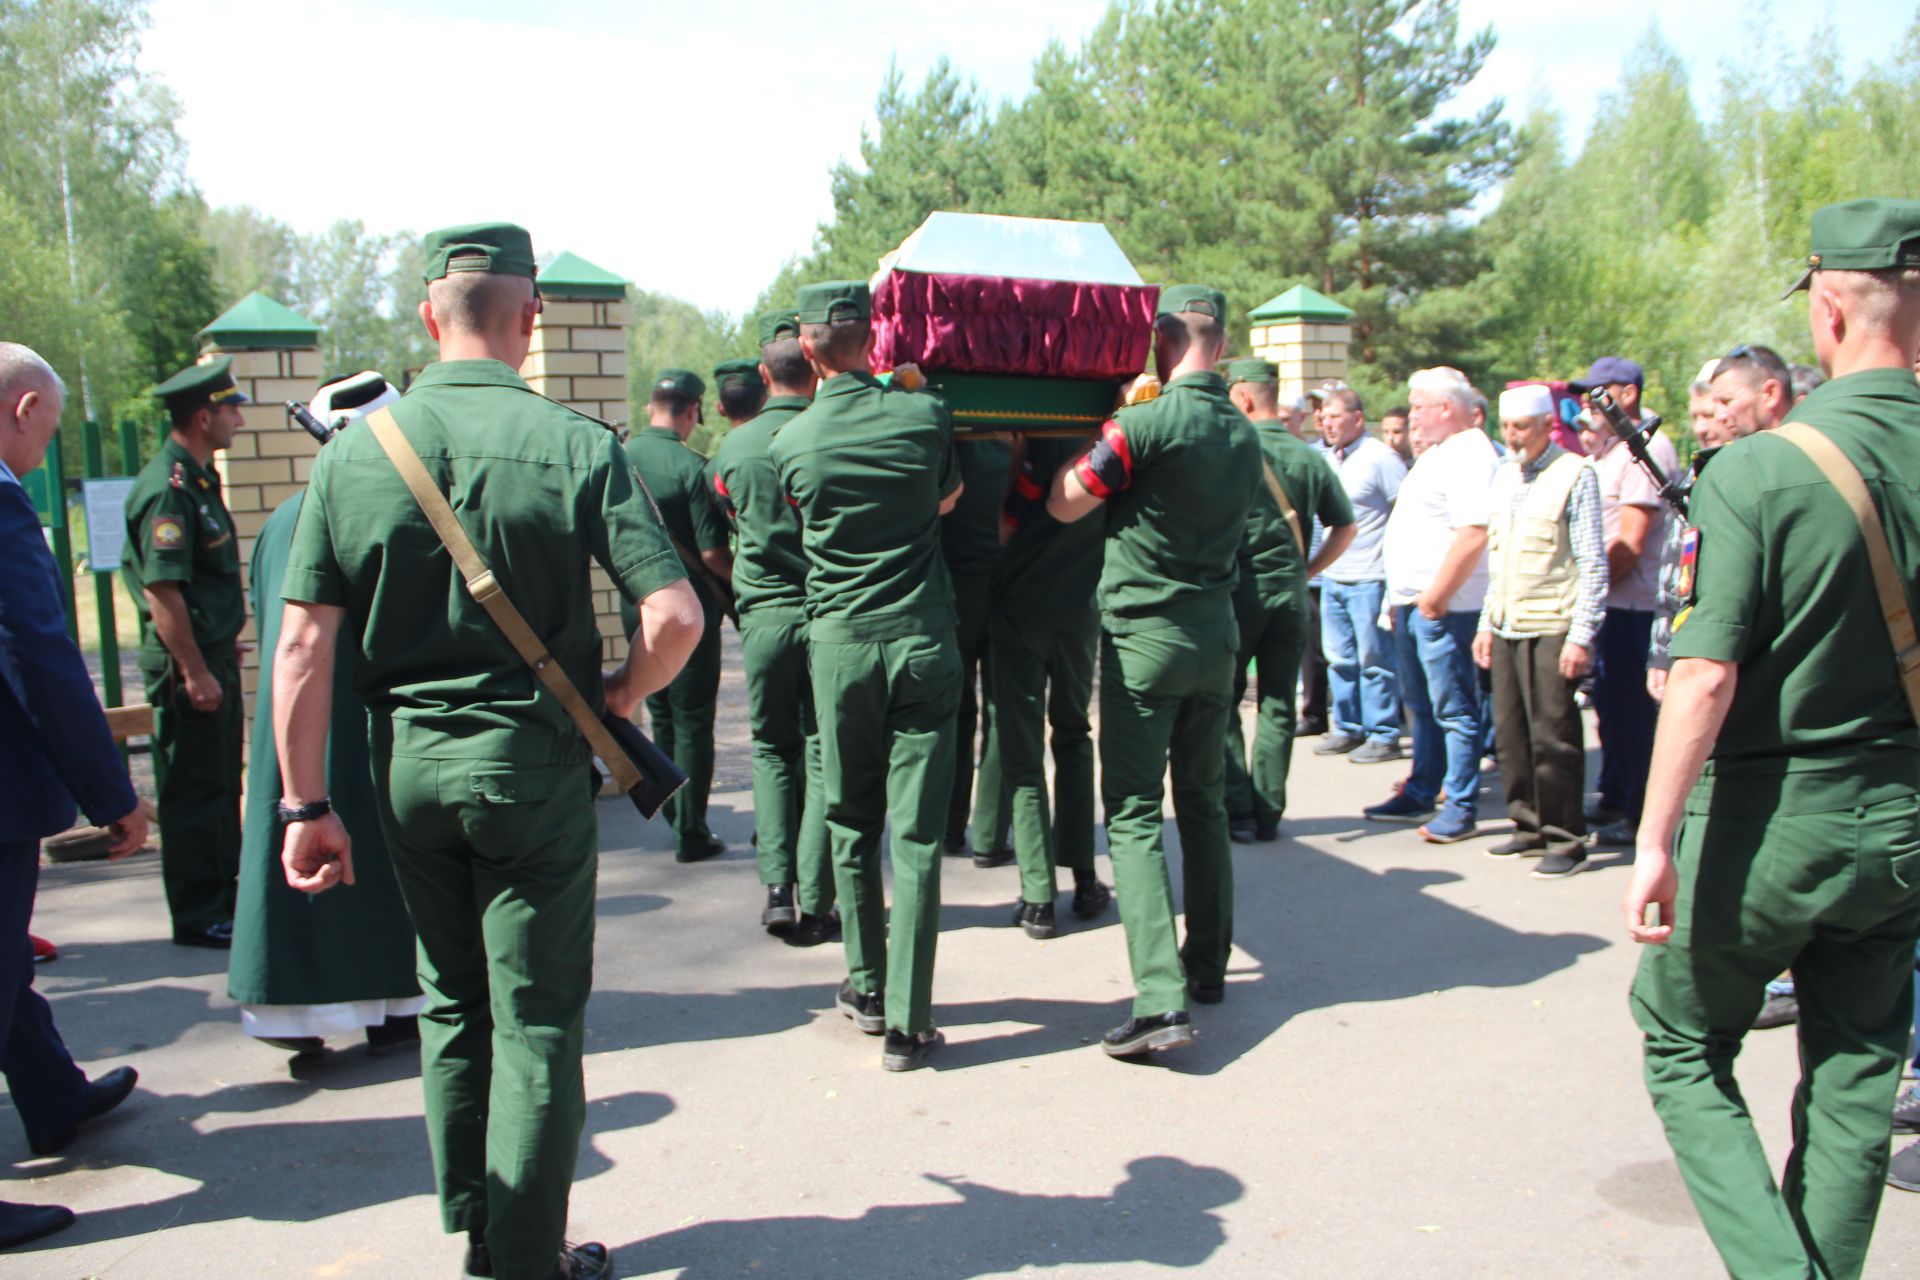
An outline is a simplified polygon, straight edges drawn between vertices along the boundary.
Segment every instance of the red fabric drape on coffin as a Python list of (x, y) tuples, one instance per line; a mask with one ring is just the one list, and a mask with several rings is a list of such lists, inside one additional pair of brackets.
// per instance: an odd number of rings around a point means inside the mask
[(873, 299), (874, 365), (883, 370), (914, 362), (925, 370), (1106, 380), (1133, 377), (1145, 367), (1151, 348), (1151, 329), (1159, 287), (892, 271), (882, 281)]

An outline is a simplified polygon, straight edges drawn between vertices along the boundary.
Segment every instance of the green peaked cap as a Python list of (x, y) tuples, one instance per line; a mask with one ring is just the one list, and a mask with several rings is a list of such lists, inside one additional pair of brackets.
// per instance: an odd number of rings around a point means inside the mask
[(1278, 384), (1277, 364), (1255, 357), (1233, 359), (1227, 366), (1227, 380), (1230, 385), (1240, 383), (1259, 383)]
[(871, 317), (871, 297), (869, 287), (863, 280), (828, 282), (804, 286), (799, 289), (797, 311), (799, 322), (806, 324), (825, 324), (843, 320), (865, 320)]
[(1159, 297), (1157, 314), (1164, 315), (1190, 312), (1208, 315), (1223, 322), (1227, 316), (1227, 303), (1223, 292), (1210, 286), (1190, 284), (1163, 287)]
[(668, 368), (660, 371), (655, 375), (652, 385), (652, 394), (667, 393), (697, 400), (705, 396), (706, 384), (697, 374), (683, 368)]
[(205, 399), (215, 404), (226, 403), (245, 404), (251, 399), (240, 391), (231, 371), (231, 357), (222, 356), (213, 360), (189, 366), (152, 388), (150, 394), (164, 402), (192, 399)]
[(758, 342), (764, 347), (784, 338), (796, 338), (799, 332), (799, 320), (795, 308), (765, 312), (758, 319)]
[(741, 358), (722, 361), (713, 368), (713, 376), (716, 386), (723, 388), (733, 383), (744, 382), (759, 387), (766, 386), (759, 372), (759, 363), (756, 359)]
[(1862, 198), (1816, 209), (1811, 220), (1810, 250), (1803, 273), (1783, 295), (1783, 299), (1808, 287), (1814, 272), (1822, 269), (1869, 271), (1920, 266), (1920, 200), (1886, 198)]
[(537, 269), (529, 232), (509, 222), (466, 224), (433, 231), (423, 237), (422, 247), (426, 263), (424, 278), (427, 284), (439, 280), (451, 273), (475, 271), (535, 278)]

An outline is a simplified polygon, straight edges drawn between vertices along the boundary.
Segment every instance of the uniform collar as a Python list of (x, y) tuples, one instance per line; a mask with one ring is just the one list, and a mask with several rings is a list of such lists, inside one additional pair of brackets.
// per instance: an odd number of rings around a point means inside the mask
[(831, 395), (847, 394), (862, 388), (879, 386), (878, 380), (870, 373), (856, 370), (834, 375), (822, 382), (816, 393), (816, 402)]
[(441, 361), (429, 365), (414, 378), (407, 393), (423, 386), (446, 385), (475, 385), (506, 386), (530, 391), (529, 386), (517, 372), (503, 362), (489, 358)]
[(638, 434), (659, 437), (664, 437), (676, 443), (683, 443), (678, 433), (671, 428), (656, 426), (650, 424), (640, 428)]
[(1853, 396), (1885, 397), (1912, 401), (1920, 399), (1920, 385), (1909, 368), (1886, 367), (1865, 369), (1830, 380), (1815, 388), (1789, 416), (1789, 421), (1804, 421), (1803, 409), (1840, 397)]
[(202, 465), (191, 451), (181, 444), (169, 433), (160, 447), (159, 455), (169, 458), (177, 465), (183, 466), (188, 477), (193, 478), (204, 477), (213, 485), (217, 486), (219, 479), (218, 472), (209, 464)]
[(769, 398), (762, 408), (762, 415), (774, 410), (793, 408), (803, 409), (811, 405), (813, 401), (808, 397), (788, 395), (777, 395)]

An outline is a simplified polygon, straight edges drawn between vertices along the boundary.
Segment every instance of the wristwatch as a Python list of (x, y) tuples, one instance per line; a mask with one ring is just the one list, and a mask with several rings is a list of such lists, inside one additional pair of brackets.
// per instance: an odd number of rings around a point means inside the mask
[(313, 820), (331, 813), (332, 809), (330, 798), (325, 797), (302, 806), (288, 806), (283, 802), (276, 804), (276, 814), (281, 824), (286, 825)]

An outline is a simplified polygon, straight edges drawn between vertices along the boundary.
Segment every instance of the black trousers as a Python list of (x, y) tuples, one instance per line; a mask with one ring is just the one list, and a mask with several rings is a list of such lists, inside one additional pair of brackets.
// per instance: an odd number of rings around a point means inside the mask
[(5, 1076), (9, 1093), (30, 1142), (54, 1141), (76, 1122), (86, 1099), (86, 1078), (73, 1061), (55, 1027), (49, 1003), (33, 988), (34, 968), (28, 930), (36, 890), (40, 855), (38, 841), (0, 841), (0, 1070)]
[(1579, 854), (1585, 845), (1583, 726), (1574, 697), (1576, 682), (1565, 679), (1558, 670), (1564, 635), (1511, 639), (1494, 636), (1492, 674), (1497, 757), (1517, 837), (1556, 853)]
[(1329, 698), (1326, 660), (1321, 645), (1321, 588), (1312, 585), (1308, 592), (1308, 620), (1305, 646), (1300, 665), (1300, 681), (1304, 697), (1298, 718), (1303, 721), (1316, 721), (1323, 725), (1328, 722)]

